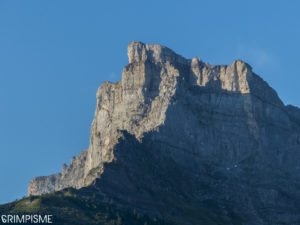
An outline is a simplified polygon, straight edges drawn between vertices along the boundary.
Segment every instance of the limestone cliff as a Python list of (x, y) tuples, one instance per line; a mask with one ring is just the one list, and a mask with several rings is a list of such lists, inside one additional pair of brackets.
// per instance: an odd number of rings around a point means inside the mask
[[(225, 219), (234, 218), (246, 224), (299, 224), (300, 174), (300, 110), (292, 106), (285, 106), (271, 87), (251, 70), (248, 64), (240, 60), (235, 61), (230, 65), (211, 65), (203, 63), (200, 58), (187, 59), (160, 45), (131, 42), (128, 47), (129, 64), (123, 69), (121, 81), (116, 83), (104, 82), (97, 92), (97, 102), (94, 119), (91, 127), (89, 148), (72, 159), (70, 166), (64, 165), (61, 173), (45, 177), (34, 178), (29, 185), (28, 195), (37, 195), (69, 187), (79, 188), (88, 186), (93, 191), (109, 197), (121, 205), (129, 206), (150, 214), (167, 216), (185, 224), (197, 224), (197, 215), (185, 217), (185, 207), (196, 211), (207, 201), (213, 202)], [(161, 210), (166, 207), (170, 210)]]

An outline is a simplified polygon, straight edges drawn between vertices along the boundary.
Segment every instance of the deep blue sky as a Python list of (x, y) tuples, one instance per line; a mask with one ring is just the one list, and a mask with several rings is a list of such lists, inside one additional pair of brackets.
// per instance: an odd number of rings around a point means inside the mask
[(274, 88), (285, 103), (300, 106), (299, 89), (300, 16), (299, 11), (300, 5), (299, 1), (263, 1), (259, 0), (245, 1), (175, 1), (144, 1), (54, 0), (48, 1), (34, 0), (0, 0), (0, 176), (0, 203), (11, 201), (26, 195), (28, 183), (32, 177), (59, 172), (64, 162), (69, 164), (71, 157), (76, 155), (83, 149), (87, 149), (89, 142), (89, 130), (93, 117), (96, 100), (95, 95), (98, 87), (104, 80), (115, 81), (120, 79), (123, 66), (127, 64), (127, 44), (132, 40), (165, 45), (187, 58), (198, 56), (211, 64), (231, 64), (233, 60), (240, 58), (251, 64), (254, 70)]

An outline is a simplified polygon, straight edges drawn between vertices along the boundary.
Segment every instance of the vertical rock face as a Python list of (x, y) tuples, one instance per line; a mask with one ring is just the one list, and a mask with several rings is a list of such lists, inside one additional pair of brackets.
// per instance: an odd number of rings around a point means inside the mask
[[(244, 224), (299, 224), (300, 218), (298, 214), (300, 207), (297, 202), (300, 198), (300, 109), (292, 106), (285, 106), (271, 87), (252, 71), (251, 67), (243, 61), (238, 60), (229, 65), (207, 65), (198, 58), (186, 59), (167, 48), (156, 44), (145, 44), (138, 42), (131, 42), (128, 47), (129, 64), (123, 69), (122, 80), (116, 83), (104, 82), (97, 92), (97, 102), (94, 119), (91, 127), (89, 148), (72, 159), (70, 166), (63, 166), (62, 173), (45, 177), (34, 178), (29, 185), (28, 195), (37, 195), (69, 187), (79, 188), (88, 186), (96, 191), (112, 198), (121, 205), (130, 206), (151, 214), (168, 215), (185, 224), (197, 224), (197, 215), (185, 217), (184, 209), (177, 206), (200, 208), (202, 203), (209, 200), (219, 207), (217, 213), (224, 215), (224, 219), (230, 220), (229, 215), (238, 215)], [(171, 208), (167, 212), (160, 209), (165, 207)]]
[(78, 188), (89, 185), (92, 181), (102, 173), (102, 164), (106, 162), (110, 162), (114, 159), (113, 149), (120, 136), (119, 130), (126, 130), (134, 135), (138, 138), (145, 132), (152, 130), (160, 126), (165, 121), (165, 112), (169, 104), (170, 99), (174, 94), (176, 89), (177, 79), (179, 72), (176, 66), (188, 68), (190, 62), (167, 48), (159, 45), (146, 45), (139, 42), (131, 42), (128, 47), (129, 64), (123, 69), (122, 80), (116, 83), (104, 82), (97, 92), (97, 102), (94, 120), (92, 124), (90, 138), (90, 145), (88, 150), (83, 152), (71, 162), (70, 167), (64, 167), (61, 175), (51, 176), (55, 185), (47, 185), (49, 178), (45, 177), (34, 178), (30, 183), (29, 188), (29, 195), (39, 195), (54, 190), (59, 190), (70, 186)]

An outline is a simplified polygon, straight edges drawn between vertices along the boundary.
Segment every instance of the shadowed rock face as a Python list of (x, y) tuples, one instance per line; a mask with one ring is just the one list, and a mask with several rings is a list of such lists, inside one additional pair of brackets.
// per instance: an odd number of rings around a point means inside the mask
[[(97, 92), (97, 102), (94, 120), (91, 129), (89, 149), (80, 153), (77, 157), (72, 159), (70, 166), (64, 165), (61, 173), (45, 177), (34, 178), (29, 185), (28, 195), (37, 195), (69, 187), (81, 188), (86, 186), (95, 192), (113, 199), (119, 206), (128, 206), (153, 215), (158, 215), (185, 224), (199, 224), (199, 212), (218, 215), (230, 224), (300, 224), (300, 191), (300, 109), (292, 106), (284, 106), (274, 90), (264, 81), (254, 73), (249, 65), (239, 60), (235, 61), (230, 65), (209, 65), (202, 62), (199, 58), (187, 59), (160, 45), (131, 42), (128, 47), (129, 64), (123, 69), (122, 80), (116, 83), (104, 82)], [(211, 207), (209, 212), (203, 211), (206, 206)]]

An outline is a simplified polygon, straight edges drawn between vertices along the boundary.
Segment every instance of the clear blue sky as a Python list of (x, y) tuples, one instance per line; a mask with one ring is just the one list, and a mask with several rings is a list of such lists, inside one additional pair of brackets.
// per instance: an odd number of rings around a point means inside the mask
[(63, 163), (67, 163), (82, 150), (88, 148), (89, 140), (89, 130), (93, 117), (96, 100), (95, 95), (98, 87), (104, 80), (115, 81), (120, 79), (123, 66), (127, 64), (127, 44), (132, 40), (165, 45), (187, 58), (198, 56), (211, 64), (231, 64), (233, 60), (241, 58), (251, 64), (255, 71), (274, 88), (285, 103), (300, 106), (299, 76), (300, 26), (299, 1), (263, 1), (259, 0), (245, 1), (175, 1), (144, 1), (54, 0), (48, 1), (34, 0), (0, 0), (0, 176), (0, 203), (11, 201), (26, 195), (28, 183), (32, 177), (60, 172)]

